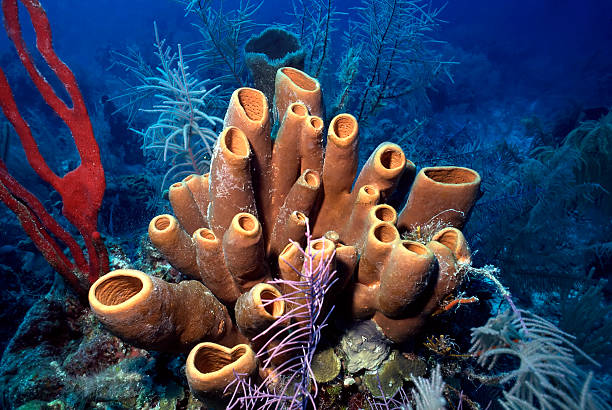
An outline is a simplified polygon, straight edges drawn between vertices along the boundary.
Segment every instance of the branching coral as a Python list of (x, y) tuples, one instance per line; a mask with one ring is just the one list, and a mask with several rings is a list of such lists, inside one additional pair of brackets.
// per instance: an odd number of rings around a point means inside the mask
[(255, 383), (251, 380), (239, 377), (227, 388), (234, 392), (229, 407), (252, 408), (306, 408), (310, 405), (316, 407), (315, 400), (318, 390), (312, 367), (313, 356), (321, 339), (321, 331), (327, 324), (330, 312), (325, 312), (326, 299), (335, 282), (335, 245), (328, 239), (313, 240), (307, 231), (305, 251), (294, 243), (287, 247), (281, 256), (281, 278), (268, 282), (283, 290), (283, 294), (265, 302), (262, 306), (266, 307), (280, 301), (286, 306), (285, 312), (263, 331), (253, 337), (253, 343), (260, 346), (257, 356), (261, 361), (260, 373), (263, 379), (260, 383)]
[[(477, 219), (483, 223), (474, 230), (484, 243), (474, 245), (487, 248), (485, 243), (504, 244), (488, 251), (489, 261), (504, 267), (506, 282), (516, 295), (529, 297), (535, 290), (560, 290), (564, 292), (585, 280), (592, 266), (596, 266), (595, 277), (606, 274), (606, 268), (598, 264), (601, 259), (593, 251), (609, 240), (600, 227), (609, 224), (610, 219), (606, 210), (610, 209), (611, 197), (604, 187), (609, 172), (600, 172), (607, 168), (604, 151), (606, 130), (610, 129), (605, 117), (596, 122), (584, 123), (569, 134), (564, 143), (558, 147), (539, 147), (526, 158), (518, 158), (509, 162), (514, 168), (508, 168), (506, 183), (496, 186), (487, 186), (488, 197), (492, 195), (494, 199), (480, 205)], [(595, 152), (593, 146), (586, 148), (598, 140), (602, 150)], [(547, 241), (538, 240), (545, 234)], [(509, 196), (509, 190), (516, 193)], [(582, 139), (585, 144), (580, 148)]]
[[(45, 160), (33, 135), (32, 128), (21, 115), (4, 72), (0, 69), (0, 108), (18, 134), (28, 162), (39, 177), (60, 194), (62, 202), (62, 213), (78, 232), (85, 244), (86, 252), (69, 231), (60, 225), (37, 198), (16, 180), (9, 172), (4, 162), (0, 160), (0, 198), (18, 218), (23, 228), (50, 264), (82, 295), (86, 292), (87, 286), (108, 270), (108, 255), (101, 235), (97, 229), (97, 219), (105, 188), (105, 177), (98, 147), (84, 100), (72, 71), (60, 60), (52, 46), (52, 35), (45, 11), (37, 0), (21, 0), (31, 18), (36, 37), (36, 45), (40, 54), (58, 78), (66, 92), (70, 102), (63, 101), (37, 68), (24, 40), (19, 19), (19, 3), (15, 0), (2, 1), (5, 28), (29, 76), (45, 101), (66, 125), (70, 130), (81, 161), (79, 165), (62, 176), (56, 174)], [(64, 253), (66, 247), (70, 256)]]
[(612, 351), (612, 311), (604, 293), (607, 282), (604, 278), (592, 285), (591, 280), (589, 276), (586, 281), (573, 289), (569, 289), (561, 295), (559, 328), (569, 333), (576, 337), (575, 344), (596, 360), (602, 360), (603, 366), (607, 365), (606, 360), (608, 352)]
[(572, 336), (560, 330), (553, 324), (542, 318), (527, 311), (520, 310), (520, 316), (509, 310), (489, 320), (486, 325), (472, 330), (472, 346), (470, 351), (478, 357), (478, 363), (492, 370), (502, 356), (518, 359), (518, 367), (499, 375), (502, 384), (512, 384), (501, 402), (503, 408), (510, 409), (536, 408), (543, 409), (602, 409), (609, 408), (605, 403), (606, 399), (602, 392), (592, 386), (592, 374), (586, 375), (575, 363), (574, 355), (579, 354), (593, 361), (572, 343)]
[(240, 1), (238, 7), (224, 7), (224, 0), (178, 0), (185, 4), (185, 12), (195, 14), (199, 19), (197, 26), (203, 39), (195, 44), (199, 48), (194, 53), (195, 61), (200, 62), (202, 71), (214, 73), (216, 80), (222, 84), (224, 90), (229, 90), (246, 85), (246, 66), (242, 54), (242, 49), (249, 37), (255, 25), (252, 17), (264, 2)]
[(586, 121), (570, 132), (564, 140), (563, 145), (567, 147), (571, 147), (577, 150), (580, 154), (581, 162), (576, 170), (580, 182), (588, 182), (600, 184), (608, 194), (612, 189), (612, 180), (609, 178), (612, 171), (612, 112), (604, 116), (598, 121)]
[[(261, 91), (240, 87), (232, 96), (213, 155), (210, 174), (190, 176), (170, 187), (169, 196), (175, 215), (159, 215), (148, 225), (151, 241), (178, 271), (205, 284), (182, 285), (194, 295), (208, 288), (223, 304), (211, 301), (219, 311), (213, 320), (201, 317), (201, 323), (214, 332), (201, 336), (206, 342), (194, 348), (187, 370), (193, 388), (201, 397), (217, 391), (232, 370), (255, 372), (249, 349), (267, 344), (265, 354), (259, 356), (262, 371), (296, 381), (300, 401), (307, 396), (308, 365), (290, 355), (313, 354), (316, 341), (304, 352), (293, 343), (302, 337), (317, 337), (317, 312), (321, 310), (322, 292), (330, 286), (331, 298), (340, 298), (357, 319), (373, 319), (388, 338), (399, 343), (418, 333), (429, 317), (456, 288), (464, 276), (461, 267), (470, 262), (470, 252), (461, 231), (478, 196), (479, 175), (470, 169), (451, 167), (429, 167), (420, 172), (403, 210), (398, 215), (393, 207), (383, 203), (397, 190), (404, 194), (415, 177), (415, 165), (405, 157), (399, 145), (382, 143), (357, 175), (358, 155), (358, 124), (353, 116), (341, 113), (330, 122), (325, 150), (322, 139), (323, 127), (320, 86), (317, 80), (298, 70), (285, 67), (277, 72), (273, 112), (281, 120), (276, 137), (272, 139), (268, 103)], [(123, 317), (133, 317), (128, 311), (137, 300), (145, 300), (145, 274), (135, 274), (133, 279), (99, 280), (90, 291), (90, 305), (104, 323), (111, 323), (113, 332), (142, 346), (146, 344)], [(316, 238), (307, 249), (319, 251), (337, 272), (337, 282), (332, 287), (328, 279), (305, 275), (322, 270), (303, 267), (298, 245), (304, 246), (308, 222)], [(180, 313), (163, 312), (171, 307), (181, 310), (174, 302), (153, 303), (159, 310), (146, 309), (147, 317), (169, 317), (158, 324), (151, 323), (146, 327), (173, 333), (173, 328), (187, 330)], [(415, 229), (435, 222), (446, 227), (434, 233), (427, 244), (401, 239), (395, 221), (401, 229)], [(257, 338), (279, 316), (287, 326), (280, 334), (269, 331)], [(185, 340), (180, 349), (193, 347), (195, 339)], [(228, 308), (233, 309), (238, 331), (229, 318)], [(168, 297), (183, 300), (188, 297), (172, 291)], [(309, 302), (295, 309), (299, 299)], [(251, 347), (236, 347), (250, 340)], [(285, 367), (275, 360), (281, 354)], [(275, 338), (284, 337), (275, 349)], [(265, 285), (270, 278), (282, 280)], [(208, 383), (217, 374), (221, 379)], [(293, 396), (286, 390), (281, 397)], [(203, 363), (218, 363), (210, 368)], [(161, 283), (152, 289), (165, 288)]]
[(415, 107), (428, 100), (424, 91), (442, 74), (451, 79), (449, 68), (455, 61), (443, 59), (433, 48), (431, 44), (440, 43), (430, 38), (441, 22), (439, 15), (443, 8), (436, 10), (429, 1), (386, 0), (382, 1), (364, 0), (357, 10), (357, 19), (348, 21), (348, 30), (344, 30), (344, 53), (341, 64), (334, 64), (334, 51), (331, 46), (336, 39), (332, 34), (337, 28), (338, 14), (333, 1), (319, 0), (312, 2), (297, 0), (292, 2), (294, 22), (289, 27), (300, 39), (308, 53), (305, 60), (305, 71), (321, 79), (327, 89), (335, 89), (327, 104), (329, 112), (333, 115), (348, 110), (354, 112), (358, 121), (363, 124), (374, 114), (386, 107), (398, 107), (411, 115), (415, 114)]
[(398, 100), (408, 95), (421, 95), (421, 98), (412, 98), (413, 104), (423, 100), (423, 92), (439, 74), (449, 75), (448, 69), (454, 62), (450, 60), (444, 60), (431, 49), (429, 35), (441, 22), (438, 16), (442, 9), (435, 9), (428, 1), (384, 0), (364, 0), (359, 10), (359, 21), (354, 32), (357, 38), (348, 40), (359, 48), (357, 53), (350, 47), (346, 47), (347, 52), (359, 59), (356, 74), (347, 76), (350, 81), (350, 88), (345, 88), (338, 102), (355, 112), (358, 121), (365, 122), (377, 110), (382, 108), (393, 100)]
[(171, 49), (160, 36), (155, 24), (155, 54), (159, 60), (159, 66), (154, 69), (144, 62), (138, 54), (126, 55), (116, 54), (118, 59), (117, 63), (135, 76), (137, 84), (129, 86), (126, 92), (114, 99), (130, 99), (122, 108), (140, 106), (147, 100), (155, 101), (150, 108), (140, 108), (140, 112), (151, 113), (156, 116), (155, 121), (143, 131), (131, 129), (143, 138), (144, 152), (171, 164), (164, 176), (161, 186), (165, 187), (166, 180), (170, 178), (174, 180), (193, 173), (208, 173), (214, 143), (222, 120), (214, 115), (216, 111), (218, 85), (207, 90), (209, 80), (199, 80), (191, 74), (190, 69), (184, 58), (181, 45), (178, 46), (178, 53), (173, 53)]
[(325, 67), (325, 62), (330, 58), (331, 38), (331, 34), (335, 29), (334, 24), (337, 20), (337, 14), (332, 0), (318, 0), (312, 1), (296, 0), (292, 0), (292, 10), (291, 14), (295, 20), (290, 29), (296, 32), (307, 53), (305, 60), (305, 67), (307, 72), (311, 73), (314, 77), (319, 77)]

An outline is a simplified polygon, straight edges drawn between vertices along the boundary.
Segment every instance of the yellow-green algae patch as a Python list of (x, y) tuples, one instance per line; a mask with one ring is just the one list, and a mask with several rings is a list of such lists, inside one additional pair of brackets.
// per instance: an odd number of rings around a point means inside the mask
[(319, 383), (326, 383), (337, 377), (341, 368), (341, 364), (340, 360), (331, 347), (327, 349), (319, 352), (314, 355), (311, 367), (315, 377), (315, 380)]

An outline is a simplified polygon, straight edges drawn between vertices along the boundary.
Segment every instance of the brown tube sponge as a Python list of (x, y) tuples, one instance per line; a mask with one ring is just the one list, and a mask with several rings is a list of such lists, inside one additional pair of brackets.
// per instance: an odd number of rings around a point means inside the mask
[(187, 185), (198, 208), (204, 224), (199, 227), (208, 227), (206, 216), (208, 211), (209, 199), (209, 173), (202, 175), (193, 174), (186, 177), (183, 180)]
[(256, 89), (244, 87), (238, 89), (233, 92), (224, 120), (224, 128), (236, 127), (243, 131), (249, 141), (255, 160), (254, 166), (257, 171), (267, 171), (269, 161), (271, 153), (270, 124), (268, 103), (266, 98), (262, 92)]
[[(301, 273), (299, 278), (300, 284), (292, 291), (296, 291), (296, 297), (299, 299), (308, 300), (307, 292), (309, 294), (312, 290), (308, 285), (309, 278), (314, 281), (319, 280), (313, 275), (321, 275), (328, 268), (330, 273), (335, 271), (335, 243), (331, 240), (324, 237), (310, 241), (309, 245), (305, 250), (307, 257), (304, 257)], [(301, 317), (307, 317), (306, 312), (309, 308), (307, 304), (294, 308), (298, 315), (305, 314)], [(301, 321), (299, 326), (306, 326), (306, 322)]]
[(264, 283), (259, 283), (253, 287), (250, 291), (241, 295), (236, 304), (235, 311), (236, 323), (241, 332), (251, 340), (258, 335), (273, 323), (285, 313), (285, 302), (281, 299), (281, 292), (272, 285)]
[[(378, 297), (378, 311), (374, 314), (373, 319), (387, 337), (397, 343), (401, 343), (418, 334), (432, 313), (439, 309), (445, 298), (457, 289), (462, 280), (465, 272), (461, 265), (469, 263), (471, 258), (469, 248), (461, 231), (455, 228), (445, 228), (434, 235), (434, 239), (425, 246), (434, 254), (438, 271), (438, 275), (423, 274), (422, 281), (426, 281), (425, 277), (436, 278), (436, 282), (427, 284), (423, 283), (417, 284), (417, 289), (413, 288), (412, 292), (417, 298), (421, 295), (422, 287), (426, 287), (423, 295), (428, 297), (424, 307), (415, 312), (406, 312), (406, 315), (393, 311), (392, 306), (388, 306), (388, 301), (393, 301), (394, 297), (388, 298), (383, 297), (386, 279), (381, 280), (381, 293)], [(404, 283), (409, 277), (401, 278), (395, 277), (392, 269), (383, 273), (382, 278), (386, 278), (385, 273), (390, 272), (388, 292), (400, 291), (406, 286), (409, 290), (413, 285)], [(392, 317), (391, 313), (399, 313), (399, 318)], [(412, 296), (407, 302), (409, 307), (409, 303), (415, 300)], [(398, 289), (393, 289), (394, 281)]]
[[(272, 144), (270, 134), (270, 123), (268, 103), (264, 94), (257, 89), (244, 87), (235, 90), (231, 97), (224, 121), (224, 127), (237, 127), (244, 133), (248, 140), (252, 153), (251, 166), (253, 170), (251, 176), (260, 218), (266, 223), (271, 217), (268, 213), (271, 207), (271, 199), (268, 193), (271, 186), (270, 175), (270, 170), (272, 151)], [(248, 212), (258, 215), (257, 213), (244, 209), (243, 212)]]
[(269, 241), (269, 256), (274, 260), (290, 239), (302, 242), (302, 235), (297, 238), (293, 235), (294, 230), (290, 228), (295, 226), (294, 221), (290, 219), (290, 215), (294, 212), (298, 212), (308, 218), (317, 200), (320, 189), (321, 183), (318, 172), (311, 170), (305, 170), (303, 174), (299, 177), (287, 195), (284, 202), (278, 211)]
[(291, 67), (283, 67), (277, 71), (275, 82), (274, 113), (277, 121), (283, 118), (287, 109), (292, 102), (302, 102), (307, 108), (310, 114), (320, 117), (323, 117), (321, 89), (318, 80), (301, 71)]
[(275, 260), (287, 244), (291, 241), (296, 241), (298, 244), (303, 245), (306, 239), (305, 235), (308, 221), (307, 217), (301, 212), (297, 211), (293, 211), (289, 216), (283, 219), (279, 218), (274, 228), (271, 239), (270, 238), (267, 254), (269, 260)]
[[(305, 259), (302, 271), (303, 272), (312, 270), (313, 272), (323, 262), (328, 261), (334, 254), (337, 245), (331, 240), (323, 237), (318, 239), (310, 241), (309, 249), (307, 249), (312, 257), (312, 267)], [(334, 259), (330, 261), (330, 271), (335, 271), (335, 255)]]
[(323, 178), (326, 191), (333, 195), (337, 195), (341, 193), (349, 193), (353, 184), (357, 171), (358, 163), (358, 125), (356, 120), (351, 114), (340, 114), (333, 118), (329, 126), (325, 156)]
[(304, 260), (304, 256), (299, 247), (294, 243), (288, 243), (278, 257), (278, 262), (280, 274), (280, 277), (285, 280), (295, 281), (299, 280), (299, 274)]
[(370, 319), (376, 312), (378, 299), (377, 297), (380, 287), (378, 282), (369, 285), (365, 285), (358, 282), (349, 287), (350, 294), (349, 292), (350, 311), (353, 318), (360, 320)]
[(386, 222), (380, 222), (370, 227), (368, 231), (363, 252), (359, 264), (357, 275), (358, 282), (367, 286), (380, 282), (380, 275), (388, 259), (395, 244), (399, 239), (399, 234), (395, 226)]
[(345, 217), (346, 208), (351, 205), (349, 195), (358, 169), (358, 127), (356, 119), (348, 114), (340, 114), (333, 118), (329, 126), (322, 178), (323, 184), (323, 200), (314, 225), (313, 236), (320, 236), (337, 226), (337, 222)]
[(206, 401), (211, 398), (218, 398), (231, 395), (234, 391), (225, 391), (226, 387), (235, 379), (235, 374), (254, 375), (257, 369), (257, 361), (254, 352), (248, 344), (239, 344), (231, 348), (224, 347), (215, 343), (204, 342), (199, 344), (192, 349), (186, 361), (186, 377), (191, 390), (197, 398)]
[(336, 275), (338, 279), (338, 289), (345, 289), (349, 282), (353, 279), (353, 275), (357, 266), (359, 258), (358, 250), (353, 246), (336, 243)]
[(397, 184), (396, 189), (394, 193), (390, 195), (386, 203), (398, 210), (405, 201), (416, 176), (416, 166), (413, 162), (408, 159), (406, 159), (405, 169)]
[(225, 260), (225, 264), (231, 273), (242, 292), (248, 291), (256, 284), (265, 280), (268, 275), (268, 271), (261, 226), (256, 217), (248, 213), (237, 213), (224, 235), (222, 244)]
[(342, 238), (344, 242), (358, 246), (360, 249), (365, 236), (365, 232), (371, 225), (368, 221), (367, 216), (370, 211), (378, 202), (380, 198), (380, 193), (378, 189), (371, 185), (365, 185), (360, 187), (353, 204), (350, 216), (346, 225), (342, 231)]
[(89, 293), (89, 302), (93, 312), (104, 326), (127, 342), (146, 349), (176, 351), (186, 351), (200, 341), (207, 340), (230, 344), (240, 340), (226, 309), (202, 283), (195, 281), (184, 281), (177, 284), (171, 284), (136, 270), (122, 269), (108, 273), (97, 280), (91, 287)]
[(174, 216), (167, 214), (163, 214), (157, 216), (151, 220), (148, 230), (149, 236), (154, 245), (164, 256), (170, 264), (180, 272), (192, 278), (200, 279), (200, 275), (196, 259), (196, 251), (191, 238), (180, 226), (177, 220)]
[(301, 130), (308, 116), (308, 109), (301, 103), (297, 102), (290, 105), (280, 125), (273, 147), (271, 172), (272, 176), (272, 183), (271, 198), (273, 210), (277, 212), (284, 202), (286, 196), (293, 185), (296, 179), (300, 174), (300, 144)]
[(309, 169), (321, 174), (323, 170), (323, 160), (324, 156), (323, 151), (323, 143), (322, 134), (324, 125), (322, 118), (315, 116), (309, 116), (306, 120), (301, 130), (300, 149), (300, 157), (301, 173), (302, 173)]
[(306, 235), (305, 237), (308, 221), (306, 215), (301, 212), (297, 211), (293, 211), (288, 218), (285, 227), (285, 234), (286, 238), (285, 243), (291, 243), (289, 242), (294, 241), (302, 246), (306, 241)]
[(206, 221), (193, 197), (192, 193), (185, 181), (181, 181), (171, 185), (169, 189), (169, 199), (174, 213), (181, 225), (190, 236), (196, 229), (206, 226)]
[(294, 211), (299, 211), (309, 216), (318, 196), (321, 184), (320, 173), (314, 170), (306, 169), (295, 182), (287, 195), (279, 213), (279, 217)]
[(398, 219), (398, 229), (409, 230), (429, 225), (434, 226), (451, 226), (460, 229), (464, 226), (479, 195), (479, 190), (481, 179), (477, 172), (468, 168), (447, 166), (449, 167), (430, 167), (424, 168), (418, 173), (409, 195), (406, 205), (400, 213)]
[(371, 208), (368, 214), (367, 218), (370, 224), (381, 222), (386, 222), (395, 225), (397, 218), (397, 214), (394, 208), (386, 204), (380, 204)]
[(420, 314), (414, 316), (401, 319), (395, 319), (387, 317), (382, 313), (377, 311), (374, 315), (372, 319), (377, 325), (388, 339), (395, 343), (402, 343), (419, 334), (427, 320), (427, 316)]
[(233, 305), (240, 295), (240, 290), (230, 272), (226, 267), (222, 247), (221, 241), (209, 228), (199, 228), (192, 236), (196, 249), (197, 262), (201, 280), (212, 292), (220, 301), (227, 305)]
[(396, 144), (386, 142), (379, 145), (367, 161), (360, 173), (355, 184), (355, 189), (365, 185), (371, 185), (376, 187), (380, 192), (381, 201), (385, 201), (390, 194), (394, 191), (398, 181), (405, 169), (406, 165), (406, 158), (401, 148)]
[(387, 204), (375, 204), (379, 198), (378, 191), (375, 187), (368, 185), (361, 187), (352, 211), (350, 219), (343, 232), (342, 237), (343, 241), (351, 244), (356, 247), (359, 251), (363, 250), (364, 244), (367, 237), (367, 233), (370, 227), (380, 222), (387, 222), (394, 225), (397, 218), (396, 210)]
[(423, 244), (412, 241), (399, 241), (394, 248), (388, 262), (381, 275), (377, 306), (379, 311), (389, 317), (401, 317), (412, 303), (413, 304), (426, 288), (437, 266), (435, 260), (434, 253)]
[(254, 189), (252, 184), (249, 158), (251, 150), (248, 141), (243, 131), (235, 127), (224, 128), (218, 139), (211, 165), (210, 182), (210, 194), (211, 202), (208, 215), (209, 225), (217, 237), (221, 237), (228, 228), (232, 220), (237, 213), (246, 212), (257, 215)]
[[(359, 171), (359, 124), (351, 114), (338, 114), (329, 123), (326, 144), (322, 139), (323, 130), (321, 88), (317, 80), (294, 68), (284, 67), (276, 71), (273, 113), (269, 112), (267, 99), (259, 90), (242, 87), (233, 93), (224, 121), (225, 129), (221, 132), (213, 154), (209, 177), (192, 175), (172, 187), (171, 201), (181, 224), (164, 215), (159, 224), (152, 223), (151, 237), (177, 269), (201, 279), (225, 305), (235, 309), (241, 294), (239, 317), (265, 313), (258, 310), (252, 288), (272, 277), (295, 282), (290, 290), (286, 284), (279, 288), (282, 294), (290, 291), (305, 294), (304, 273), (317, 267), (304, 266), (305, 231), (312, 232), (311, 251), (318, 246), (326, 251), (315, 258), (315, 262), (335, 252), (331, 269), (337, 269), (337, 277), (325, 304), (343, 299), (348, 310), (360, 319), (373, 319), (395, 340), (417, 332), (445, 298), (455, 291), (462, 278), (463, 264), (469, 262), (469, 250), (460, 231), (450, 229), (436, 232), (447, 225), (459, 227), (465, 223), (479, 193), (480, 176), (474, 170), (458, 167), (432, 167), (416, 172), (416, 167), (397, 144), (386, 142), (379, 145)], [(421, 227), (414, 235), (420, 242), (401, 240), (399, 228), (406, 229)], [(412, 188), (402, 213), (398, 215), (395, 204), (403, 204), (408, 188)], [(279, 121), (271, 135), (270, 115)], [(167, 229), (168, 240), (159, 239)], [(256, 330), (243, 330), (251, 335), (256, 334)], [(194, 231), (192, 238), (183, 230)]]
[(445, 228), (436, 233), (426, 246), (433, 251), (438, 262), (439, 270), (438, 278), (431, 298), (424, 310), (427, 316), (434, 312), (448, 295), (455, 291), (463, 279), (466, 272), (462, 265), (468, 265), (471, 261), (471, 254), (469, 247), (465, 238), (461, 231), (455, 228)]
[[(279, 275), (283, 280), (290, 281), (300, 281), (300, 274), (304, 259), (304, 255), (300, 249), (299, 246), (294, 243), (288, 243), (280, 254), (278, 258)], [(287, 286), (281, 288), (281, 291), (284, 295), (295, 290), (291, 287)]]

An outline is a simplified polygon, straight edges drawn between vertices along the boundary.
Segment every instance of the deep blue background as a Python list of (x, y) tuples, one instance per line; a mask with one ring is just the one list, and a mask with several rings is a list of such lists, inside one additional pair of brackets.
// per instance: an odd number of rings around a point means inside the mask
[[(436, 36), (466, 51), (482, 53), (501, 71), (504, 85), (503, 94), (519, 93), (532, 98), (540, 94), (558, 94), (583, 101), (587, 104), (606, 104), (612, 73), (612, 2), (603, 0), (571, 1), (541, 0), (532, 2), (471, 0), (450, 0), (441, 16), (447, 22)], [(87, 72), (95, 75), (107, 67), (99, 57), (105, 48), (111, 47), (120, 50), (136, 45), (144, 49), (153, 42), (153, 21), (156, 20), (162, 34), (169, 42), (186, 44), (198, 38), (196, 32), (190, 24), (191, 17), (186, 19), (181, 4), (172, 1), (116, 0), (89, 1), (73, 0), (43, 1), (51, 22), (58, 54), (77, 72)], [(267, 0), (255, 19), (263, 25), (275, 22), (290, 22), (288, 1)], [(337, 2), (337, 9), (354, 16), (355, 11), (350, 9), (360, 2)], [(3, 31), (0, 35), (0, 49), (3, 55), (9, 45)], [(602, 90), (592, 89), (598, 85)]]
[[(567, 1), (561, 0), (537, 0), (533, 1), (449, 0), (440, 16), (446, 23), (432, 37), (449, 43), (440, 49), (444, 56), (461, 62), (453, 69), (457, 84), (445, 84), (431, 93), (431, 122), (423, 133), (433, 139), (425, 143), (441, 146), (440, 155), (450, 155), (471, 141), (491, 140), (492, 146), (500, 139), (516, 144), (526, 153), (531, 147), (521, 120), (531, 116), (541, 118), (544, 123), (566, 108), (612, 107), (612, 0)], [(175, 51), (178, 43), (184, 46), (200, 39), (193, 25), (194, 16), (185, 16), (183, 5), (172, 0), (41, 0), (50, 20), (56, 52), (75, 73), (90, 110), (101, 110), (100, 96), (120, 94), (125, 88), (119, 80), (120, 72), (107, 70), (111, 62), (109, 50), (126, 51), (129, 46), (138, 49), (153, 63), (153, 22), (157, 21), (160, 34)], [(16, 276), (32, 271), (48, 279), (37, 281), (35, 276), (26, 278), (39, 287), (31, 292), (29, 303), (33, 302), (49, 288), (52, 275), (41, 256), (29, 271), (23, 267), (24, 251), (38, 255), (33, 246), (16, 246), (26, 236), (12, 219), (13, 226), (5, 225), (0, 233), (0, 264), (10, 264)], [(0, 29), (0, 65), (9, 78), (19, 106), (27, 119), (49, 111), (31, 85), (4, 31)], [(46, 122), (35, 129), (38, 141), (57, 167), (65, 151), (73, 149), (71, 140), (58, 129), (63, 125), (50, 121), (52, 115), (40, 115)], [(13, 153), (9, 167), (16, 177), (31, 189), (59, 214), (58, 197), (51, 195), (23, 161), (23, 153)], [(289, 0), (267, 0), (254, 18), (262, 27), (275, 23), (291, 23)], [(13, 322), (8, 326), (0, 320), (0, 352), (28, 309), (18, 294), (0, 302), (19, 308), (0, 319)], [(108, 143), (108, 133), (98, 132), (97, 139), (107, 144), (102, 155), (119, 157), (129, 143), (138, 150), (140, 137), (122, 140), (123, 144)], [(146, 222), (142, 222), (144, 210), (132, 207), (124, 212), (135, 224), (127, 229), (137, 237), (146, 231)], [(337, 0), (337, 10), (344, 13), (336, 26), (339, 31), (345, 28), (347, 19), (357, 17), (354, 8), (361, 2)], [(556, 145), (576, 126), (577, 117), (567, 116), (571, 120), (543, 144)], [(578, 223), (575, 230), (585, 243), (602, 229), (586, 230)], [(120, 161), (118, 166), (106, 167), (107, 177), (131, 173)], [(32, 42), (32, 29), (26, 16), (22, 20), (26, 37)], [(110, 220), (116, 221), (106, 212), (100, 225), (109, 231)], [(486, 250), (479, 254), (481, 266), (490, 261)], [(571, 227), (571, 219), (554, 221), (554, 224)], [(539, 254), (535, 253), (544, 265), (552, 256)], [(487, 246), (475, 238), (471, 244), (478, 248)], [(363, 157), (380, 141), (371, 141)], [(7, 214), (6, 207), (0, 206), (0, 220)], [(495, 176), (505, 173), (503, 169), (493, 169)], [(138, 241), (134, 240), (124, 247), (137, 247)], [(5, 288), (14, 280), (2, 278)], [(602, 276), (610, 274), (603, 268), (596, 274)], [(554, 128), (549, 124), (543, 124), (544, 132)], [(488, 177), (489, 184), (496, 185), (497, 179)], [(408, 119), (393, 118), (395, 125)], [(124, 193), (117, 187), (113, 195), (119, 196)], [(434, 0), (439, 8), (445, 2)], [(43, 70), (52, 82), (51, 72)], [(610, 210), (601, 210), (606, 218)], [(336, 41), (331, 47), (341, 47)], [(492, 195), (482, 200), (488, 202)]]

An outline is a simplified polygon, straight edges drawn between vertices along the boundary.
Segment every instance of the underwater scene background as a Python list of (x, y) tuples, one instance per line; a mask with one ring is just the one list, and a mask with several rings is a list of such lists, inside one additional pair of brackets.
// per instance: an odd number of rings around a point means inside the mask
[(607, 409), (612, 407), (612, 326), (610, 274), (612, 267), (612, 4), (608, 1), (562, 1), (292, 0), (202, 0), (152, 1), (1, 0), (4, 28), (0, 36), (0, 219), (0, 409), (91, 409), (305, 408), (334, 409)]

